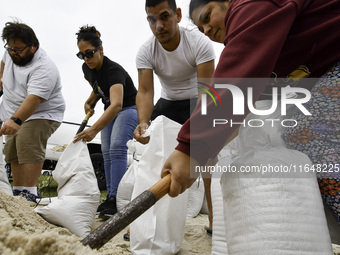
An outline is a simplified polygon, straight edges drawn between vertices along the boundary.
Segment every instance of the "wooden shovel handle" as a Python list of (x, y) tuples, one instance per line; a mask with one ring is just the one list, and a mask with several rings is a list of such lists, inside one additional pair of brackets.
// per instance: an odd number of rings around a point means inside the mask
[(171, 174), (168, 174), (155, 184), (150, 189), (146, 190), (129, 203), (120, 211), (115, 214), (86, 237), (82, 241), (83, 245), (87, 245), (94, 249), (99, 249), (107, 242), (142, 214), (157, 202), (161, 198), (168, 193), (170, 186)]
[(92, 115), (91, 111), (90, 113), (89, 111), (86, 116), (82, 122), (76, 134), (78, 134), (83, 131), (89, 119)]
[(157, 201), (169, 192), (170, 188), (171, 178), (171, 174), (168, 174), (165, 176), (159, 181), (150, 188), (149, 189), (154, 195)]

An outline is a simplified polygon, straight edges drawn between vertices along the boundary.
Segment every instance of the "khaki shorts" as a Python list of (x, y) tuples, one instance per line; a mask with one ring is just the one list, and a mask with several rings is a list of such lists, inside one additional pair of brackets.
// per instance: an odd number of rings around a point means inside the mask
[(31, 120), (23, 123), (20, 127), (17, 134), (10, 136), (6, 136), (6, 142), (4, 148), (5, 159), (6, 163), (17, 162), (20, 164), (33, 163), (42, 163), (45, 159), (46, 147), (48, 138), (57, 130), (61, 123), (51, 120), (37, 119), (35, 120)]

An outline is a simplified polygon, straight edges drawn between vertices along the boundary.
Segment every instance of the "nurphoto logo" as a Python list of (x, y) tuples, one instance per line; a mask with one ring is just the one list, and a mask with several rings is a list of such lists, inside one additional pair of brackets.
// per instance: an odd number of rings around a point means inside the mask
[[(259, 119), (253, 119), (237, 123), (231, 119), (215, 118), (213, 120), (212, 126), (223, 125), (227, 124), (232, 125), (240, 124), (244, 126), (257, 127), (262, 127), (265, 122), (269, 122), (273, 125), (280, 120), (278, 119), (264, 119), (263, 116), (269, 116), (276, 111), (279, 111), (281, 116), (287, 116), (287, 108), (294, 106), (307, 116), (311, 114), (304, 105), (306, 103), (311, 99), (311, 95), (310, 91), (302, 87), (282, 86), (270, 86), (271, 92), (265, 96), (270, 104), (266, 109), (257, 109), (254, 105), (255, 100), (253, 94), (255, 87), (250, 85), (252, 85), (250, 80), (245, 81), (241, 80), (243, 84), (247, 84), (246, 93), (241, 90), (239, 86), (227, 82), (229, 81), (217, 81), (217, 83), (213, 85), (208, 85), (207, 82), (198, 82), (200, 90), (204, 91), (205, 93), (201, 95), (201, 115), (207, 115), (213, 113), (208, 111), (214, 111), (214, 108), (208, 108), (208, 94), (216, 107), (220, 107), (224, 104), (229, 102), (223, 102), (223, 96), (227, 91), (223, 90), (229, 90), (231, 95), (232, 107), (232, 112), (233, 116), (245, 115), (246, 113), (245, 107), (248, 107), (250, 113), (260, 117)], [(297, 121), (293, 119), (284, 119), (279, 121), (283, 127), (293, 127), (297, 125)], [(259, 84), (260, 80), (253, 79), (255, 84)], [(275, 85), (277, 85), (277, 81), (275, 81)]]

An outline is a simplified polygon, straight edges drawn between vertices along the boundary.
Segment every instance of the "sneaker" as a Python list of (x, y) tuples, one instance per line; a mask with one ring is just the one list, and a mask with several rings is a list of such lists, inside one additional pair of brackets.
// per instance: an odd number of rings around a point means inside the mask
[(23, 191), (17, 190), (19, 189), (15, 189), (11, 192), (13, 192), (13, 196), (17, 196)]
[(113, 215), (117, 212), (116, 201), (116, 197), (110, 197), (106, 200), (107, 202), (107, 207), (99, 213), (99, 216)]
[(37, 196), (31, 193), (27, 190), (24, 189), (24, 190), (20, 192), (19, 196), (26, 198), (27, 201), (37, 203), (37, 199), (41, 199), (41, 194), (40, 196), (39, 192)]

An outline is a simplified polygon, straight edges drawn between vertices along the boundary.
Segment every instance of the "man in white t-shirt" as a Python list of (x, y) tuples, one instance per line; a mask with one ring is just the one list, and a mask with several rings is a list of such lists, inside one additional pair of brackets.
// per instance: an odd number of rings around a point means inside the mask
[[(150, 138), (142, 136), (147, 128), (150, 121), (160, 115), (164, 115), (169, 118), (181, 124), (182, 124), (190, 117), (190, 113), (195, 107), (198, 94), (197, 78), (211, 78), (214, 71), (214, 63), (215, 55), (213, 47), (210, 41), (201, 33), (197, 30), (190, 30), (183, 28), (178, 25), (182, 18), (181, 9), (176, 6), (175, 0), (162, 0), (154, 1), (146, 0), (146, 6), (147, 20), (154, 35), (141, 46), (136, 58), (136, 62), (139, 78), (139, 86), (136, 101), (139, 123), (134, 133), (136, 140), (144, 144), (148, 142)], [(161, 97), (155, 106), (153, 102), (154, 91), (153, 72), (157, 75), (161, 84)]]
[[(136, 128), (134, 134), (135, 139), (144, 144), (148, 143), (150, 137), (142, 137), (148, 127), (150, 121), (160, 115), (164, 115), (172, 120), (182, 124), (189, 118), (191, 113), (195, 107), (198, 97), (198, 86), (197, 79), (202, 78), (211, 78), (214, 71), (214, 65), (215, 53), (211, 41), (196, 29), (189, 30), (178, 25), (182, 18), (181, 9), (177, 8), (175, 0), (146, 0), (145, 7), (150, 28), (154, 35), (141, 46), (136, 58), (136, 63), (138, 71), (139, 85), (136, 100), (139, 124)], [(212, 228), (212, 208), (210, 196), (210, 179), (204, 179), (204, 183), (209, 210), (209, 226), (206, 233), (211, 234)], [(153, 101), (154, 95), (154, 85), (153, 72), (157, 75), (161, 84), (161, 97), (158, 101), (155, 106)]]
[(6, 162), (11, 163), (11, 167), (13, 179), (13, 195), (19, 195), (26, 198), (29, 201), (35, 202), (40, 196), (37, 191), (37, 186), (44, 160), (47, 141), (59, 126), (62, 121), (65, 109), (65, 103), (61, 91), (61, 86), (59, 72), (56, 66), (47, 55), (45, 51), (39, 47), (39, 42), (32, 28), (22, 23), (14, 22), (7, 22), (2, 33), (2, 39), (6, 42), (5, 47), (6, 51), (1, 62), (0, 83), (0, 87), (3, 91), (2, 99), (0, 107), (0, 122), (3, 122), (0, 131), (0, 136), (6, 135), (6, 143), (4, 149), (5, 158)]

